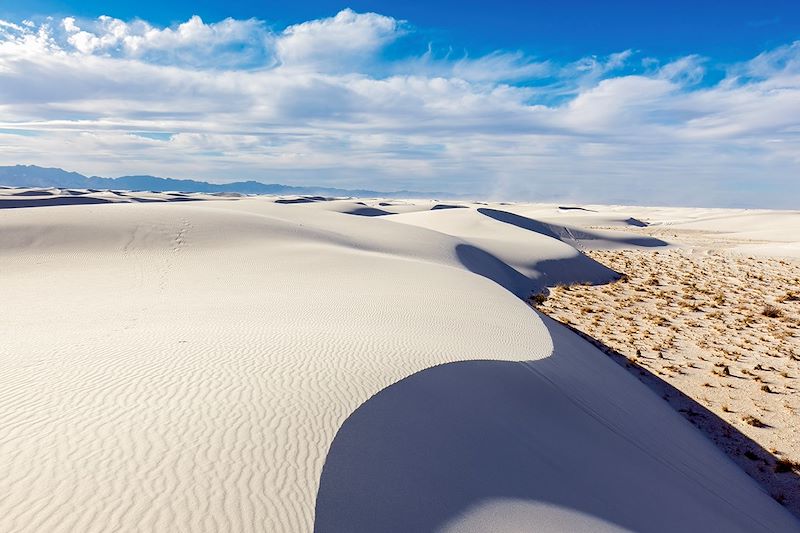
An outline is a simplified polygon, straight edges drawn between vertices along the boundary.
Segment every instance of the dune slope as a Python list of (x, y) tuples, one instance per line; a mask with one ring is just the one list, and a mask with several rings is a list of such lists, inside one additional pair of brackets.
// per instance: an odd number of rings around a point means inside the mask
[[(4, 289), (0, 320), (4, 342), (0, 346), (0, 457), (0, 528), (5, 531), (310, 531), (314, 526), (315, 499), (329, 446), (347, 417), (383, 389), (424, 369), (450, 362), (474, 360), (554, 361), (554, 337), (539, 317), (521, 299), (531, 279), (477, 241), (380, 217), (357, 216), (255, 198), (234, 201), (119, 203), (112, 205), (74, 205), (0, 210), (0, 267)], [(734, 479), (737, 483), (699, 492), (712, 514), (730, 512), (713, 501), (749, 501), (754, 519), (779, 531), (795, 523), (729, 463), (712, 457), (709, 476)], [(630, 413), (632, 428), (646, 419), (672, 415), (656, 400)], [(686, 423), (662, 437), (693, 452), (697, 435)], [(552, 260), (550, 241), (543, 241), (538, 261)], [(602, 405), (581, 407), (602, 418), (610, 416)], [(634, 382), (620, 372), (602, 386)], [(600, 433), (615, 430), (614, 422), (598, 425)]]
[(387, 388), (359, 408), (344, 424), (333, 443), (324, 468), (317, 504), (316, 532), (369, 531), (651, 531), (791, 531), (798, 525), (775, 509), (779, 506), (753, 486), (752, 481), (728, 462), (711, 443), (690, 428), (684, 419), (614, 365), (593, 347), (548, 318), (545, 323), (555, 343), (553, 356), (532, 362), (468, 361), (447, 364), (423, 371)]

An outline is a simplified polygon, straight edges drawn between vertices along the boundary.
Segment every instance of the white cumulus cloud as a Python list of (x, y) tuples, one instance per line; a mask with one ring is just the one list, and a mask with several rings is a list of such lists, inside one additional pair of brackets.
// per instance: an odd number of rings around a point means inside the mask
[(169, 27), (105, 16), (90, 20), (70, 17), (37, 21), (0, 21), (0, 164), (35, 163), (102, 175), (145, 173), (226, 181), (249, 179), (385, 189), (411, 188), (547, 199), (732, 204), (790, 205), (800, 192), (797, 176), (800, 155), (800, 43), (787, 44), (726, 68), (719, 82), (706, 81), (713, 59), (692, 55), (663, 62), (626, 50), (604, 57), (584, 57), (565, 63), (502, 49), (483, 56), (445, 54), (429, 48), (400, 54), (392, 45), (414, 31), (408, 23), (384, 15), (343, 10), (334, 16), (274, 30), (265, 21), (228, 19), (209, 23), (195, 17)]
[(282, 64), (289, 66), (304, 66), (313, 68), (318, 71), (345, 70), (361, 66), (366, 62), (373, 59), (375, 54), (384, 46), (402, 35), (402, 23), (392, 18), (373, 13), (359, 14), (346, 8), (334, 17), (306, 22), (288, 27), (277, 37), (276, 44), (277, 54)]

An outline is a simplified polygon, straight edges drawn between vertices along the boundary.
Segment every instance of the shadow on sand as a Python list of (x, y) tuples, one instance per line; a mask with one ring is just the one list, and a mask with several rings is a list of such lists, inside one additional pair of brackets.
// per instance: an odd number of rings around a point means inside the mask
[(101, 198), (81, 195), (90, 193), (82, 193), (80, 195), (60, 196), (17, 199), (0, 199), (0, 209), (26, 208), (37, 207), (83, 205), (91, 205), (117, 203), (128, 203), (132, 202), (141, 203), (167, 203), (197, 201), (204, 201), (200, 198), (184, 196), (173, 196), (158, 198), (136, 197), (131, 194), (114, 191), (107, 191), (117, 196), (125, 198), (130, 200), (130, 202), (123, 201), (119, 202), (105, 198)]
[(463, 266), (472, 272), (489, 279), (521, 298), (525, 297), (529, 294), (538, 290), (543, 286), (541, 281), (532, 280), (495, 256), (479, 247), (469, 244), (458, 244), (455, 248), (456, 255)]
[(328, 201), (329, 199), (325, 197), (319, 196), (300, 196), (302, 197), (275, 200), (275, 204), (298, 204), (318, 202), (324, 201)]
[(531, 294), (544, 291), (547, 286), (553, 286), (560, 283), (587, 283), (592, 285), (603, 284), (619, 279), (620, 274), (580, 252), (576, 250), (574, 256), (557, 259), (540, 260), (529, 266), (541, 274), (538, 278), (528, 277), (490, 253), (476, 246), (468, 244), (458, 244), (455, 249), (460, 262), (470, 271), (492, 280), (521, 298), (525, 298)]
[[(477, 208), (478, 212), (495, 220), (513, 225), (527, 230), (536, 232), (572, 244), (578, 241), (587, 241), (600, 240), (623, 245), (642, 247), (658, 247), (667, 246), (668, 243), (660, 239), (647, 236), (615, 235), (607, 233), (601, 234), (586, 230), (566, 227), (542, 222), (506, 211), (484, 208)], [(629, 222), (630, 225), (636, 226), (645, 225), (638, 220), (639, 224)]]
[(12, 196), (19, 197), (24, 197), (29, 196), (36, 197), (49, 196), (53, 196), (54, 194), (52, 191), (37, 189), (33, 190), (25, 191), (14, 193), (13, 192)]
[(380, 391), (351, 414), (338, 431), (324, 463), (316, 502), (315, 531), (359, 533), (457, 531), (634, 531), (655, 533), (681, 531), (797, 531), (797, 522), (666, 404), (580, 339), (545, 317), (544, 321), (553, 338), (554, 352), (549, 358), (528, 362), (474, 360), (450, 363), (420, 371)]
[(440, 204), (436, 204), (430, 209), (431, 211), (435, 210), (454, 209), (458, 209), (465, 208), (467, 207), (462, 205)]
[(391, 212), (376, 208), (366, 206), (347, 211), (347, 214), (362, 216), (371, 217), (379, 216), (383, 216), (392, 214)]
[(800, 519), (800, 505), (786, 501), (785, 487), (800, 487), (800, 476), (793, 470), (780, 467), (776, 457), (746, 435), (702, 405), (649, 370), (593, 337), (567, 324), (561, 324), (580, 336), (599, 349), (667, 402), (753, 478), (777, 501), (783, 504), (796, 516)]
[(68, 197), (52, 197), (31, 199), (15, 200), (4, 200), (0, 199), (0, 209), (37, 207), (54, 206), (77, 205), (102, 204), (112, 203), (109, 199), (84, 196), (70, 196)]

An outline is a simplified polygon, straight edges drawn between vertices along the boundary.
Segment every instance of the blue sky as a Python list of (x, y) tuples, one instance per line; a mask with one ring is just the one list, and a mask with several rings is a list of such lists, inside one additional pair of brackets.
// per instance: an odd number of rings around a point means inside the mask
[(243, 19), (255, 17), (280, 27), (334, 15), (346, 6), (358, 12), (374, 12), (411, 22), (429, 39), (475, 53), (486, 53), (499, 49), (519, 49), (531, 54), (566, 60), (593, 54), (607, 54), (630, 48), (661, 57), (703, 54), (724, 62), (746, 59), (762, 51), (800, 38), (800, 3), (790, 0), (734, 0), (723, 4), (709, 0), (645, 2), (638, 0), (615, 0), (604, 2), (585, 0), (487, 2), (483, 0), (440, 1), (406, 0), (401, 2), (320, 0), (296, 2), (274, 1), (164, 1), (153, 0), (109, 2), (105, 0), (25, 0), (0, 4), (0, 16), (18, 18), (47, 15), (94, 17), (106, 14), (124, 19), (141, 18), (160, 25), (179, 23), (196, 14), (209, 23), (229, 17)]
[(453, 190), (494, 197), (609, 202), (794, 207), (800, 197), (800, 3), (787, 1), (729, 2), (723, 8), (712, 2), (503, 2), (294, 2), (124, 2), (29, 0), (0, 3), (0, 163), (50, 164), (90, 174), (146, 173), (222, 181), (246, 179), (382, 189)]

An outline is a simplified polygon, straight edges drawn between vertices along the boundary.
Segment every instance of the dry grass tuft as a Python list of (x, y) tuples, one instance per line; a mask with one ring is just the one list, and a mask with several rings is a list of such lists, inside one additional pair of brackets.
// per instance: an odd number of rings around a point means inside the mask
[[(756, 258), (730, 254), (711, 248), (706, 255), (679, 249), (655, 252), (648, 250), (602, 251), (592, 250), (585, 253), (619, 272), (629, 272), (632, 277), (604, 285), (561, 287), (554, 289), (537, 309), (588, 334), (625, 358), (620, 362), (644, 381), (658, 377), (696, 400), (700, 404), (737, 428), (725, 430), (711, 423), (703, 430), (749, 474), (768, 485), (771, 494), (783, 494), (788, 505), (800, 515), (800, 486), (792, 486), (792, 476), (773, 472), (774, 459), (755, 451), (758, 461), (743, 455), (750, 447), (740, 444), (736, 435), (745, 436), (764, 448), (789, 447), (779, 456), (800, 463), (800, 444), (794, 438), (800, 406), (800, 304), (800, 261)], [(704, 427), (697, 416), (692, 421)]]
[(547, 296), (543, 293), (538, 293), (533, 294), (529, 297), (529, 301), (532, 305), (536, 306), (544, 304), (547, 299)]
[(800, 470), (800, 463), (792, 461), (788, 459), (783, 458), (781, 459), (777, 459), (773, 470), (777, 473), (786, 473), (791, 472), (794, 470)]
[(755, 461), (759, 459), (759, 456), (753, 452), (749, 450), (748, 450), (743, 453), (744, 456), (752, 461)]
[(778, 298), (778, 302), (789, 302), (800, 301), (800, 293), (792, 291), (788, 291), (786, 294)]
[(759, 428), (765, 428), (770, 427), (766, 423), (755, 417), (750, 415), (746, 415), (742, 417), (743, 421), (749, 425)]

